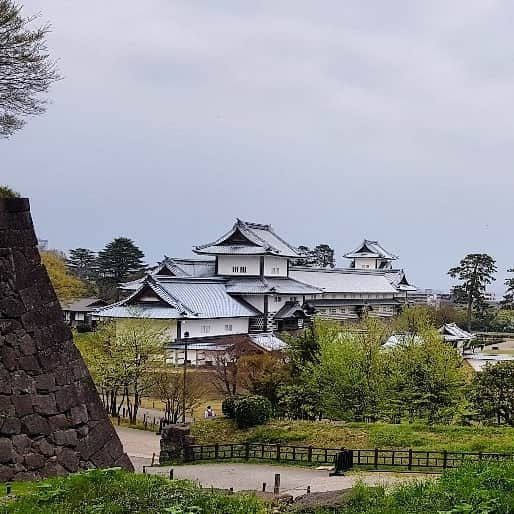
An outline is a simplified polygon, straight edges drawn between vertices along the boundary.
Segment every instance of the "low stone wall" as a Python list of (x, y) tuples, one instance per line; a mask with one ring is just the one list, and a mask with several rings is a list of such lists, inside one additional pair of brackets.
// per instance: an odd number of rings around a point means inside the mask
[(168, 425), (164, 425), (161, 431), (160, 450), (159, 461), (161, 465), (176, 460), (181, 460), (187, 457), (187, 447), (191, 445), (195, 444), (195, 440), (190, 434), (190, 426), (187, 424), (172, 424)]
[(71, 331), (65, 326), (61, 308), (40, 257), (27, 199), (0, 199), (0, 481), (31, 479), (63, 474), (88, 468), (118, 466), (132, 470), (132, 465), (100, 401), (96, 389), (80, 354), (73, 343)]

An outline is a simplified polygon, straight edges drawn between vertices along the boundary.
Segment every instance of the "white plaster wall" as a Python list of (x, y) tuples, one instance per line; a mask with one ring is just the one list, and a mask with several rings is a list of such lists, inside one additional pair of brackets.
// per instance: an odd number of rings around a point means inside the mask
[(356, 258), (355, 261), (355, 268), (358, 269), (376, 269), (377, 267), (377, 259), (373, 258)]
[[(303, 295), (270, 295), (268, 303), (269, 311), (271, 313), (275, 313), (279, 311), (283, 307), (286, 302), (290, 301), (294, 301), (294, 297), (301, 306), (303, 303)], [(281, 299), (277, 302), (276, 299)]]
[(242, 295), (242, 297), (245, 301), (249, 303), (262, 313), (264, 312), (264, 295)]
[[(272, 277), (287, 277), (287, 265), (288, 259), (282, 257), (268, 256), (264, 256), (264, 275)], [(279, 268), (279, 273), (272, 273), (273, 268)]]
[[(189, 332), (189, 338), (202, 337), (248, 333), (248, 328), (249, 322), (248, 318), (216, 318), (218, 319), (186, 320), (181, 322), (181, 329), (182, 337), (184, 337), (185, 332)], [(201, 327), (206, 326), (210, 327), (210, 331), (205, 333)], [(232, 325), (232, 330), (227, 330), (225, 325)]]
[[(223, 275), (241, 276), (250, 275), (260, 275), (260, 256), (218, 256), (218, 274)], [(246, 266), (246, 273), (237, 272), (233, 272), (233, 266)]]

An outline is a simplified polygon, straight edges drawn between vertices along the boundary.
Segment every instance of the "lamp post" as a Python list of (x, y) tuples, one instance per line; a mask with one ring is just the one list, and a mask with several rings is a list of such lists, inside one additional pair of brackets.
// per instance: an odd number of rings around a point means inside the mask
[(188, 341), (189, 333), (185, 331), (184, 336), (184, 351), (183, 374), (183, 403), (182, 401), (183, 415), (182, 420), (185, 425), (186, 421), (186, 395), (187, 371), (188, 349)]

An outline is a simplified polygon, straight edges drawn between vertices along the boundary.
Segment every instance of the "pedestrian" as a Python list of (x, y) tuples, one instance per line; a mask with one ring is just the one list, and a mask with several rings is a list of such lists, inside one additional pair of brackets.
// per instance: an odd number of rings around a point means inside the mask
[(210, 405), (208, 405), (205, 411), (204, 416), (205, 419), (209, 419), (215, 417), (215, 413), (213, 409), (212, 409)]

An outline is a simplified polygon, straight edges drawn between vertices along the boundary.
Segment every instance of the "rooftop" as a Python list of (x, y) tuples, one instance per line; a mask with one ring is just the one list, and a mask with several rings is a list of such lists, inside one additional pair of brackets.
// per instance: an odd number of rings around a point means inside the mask
[(344, 257), (351, 259), (358, 258), (379, 258), (387, 260), (394, 260), (398, 259), (398, 256), (394, 255), (383, 248), (378, 241), (364, 239), (361, 245), (355, 250), (344, 255)]
[(237, 219), (231, 230), (215, 241), (204, 245), (198, 246), (193, 249), (195, 253), (210, 255), (273, 255), (290, 258), (295, 258), (300, 256), (299, 251), (275, 233), (271, 225), (260, 224), (251, 222), (247, 222)]
[(306, 284), (310, 284), (320, 289), (324, 292), (333, 293), (396, 293), (397, 289), (389, 282), (383, 273), (361, 273), (360, 270), (336, 269), (329, 270), (325, 269), (305, 268), (291, 268), (290, 275), (293, 279)]

